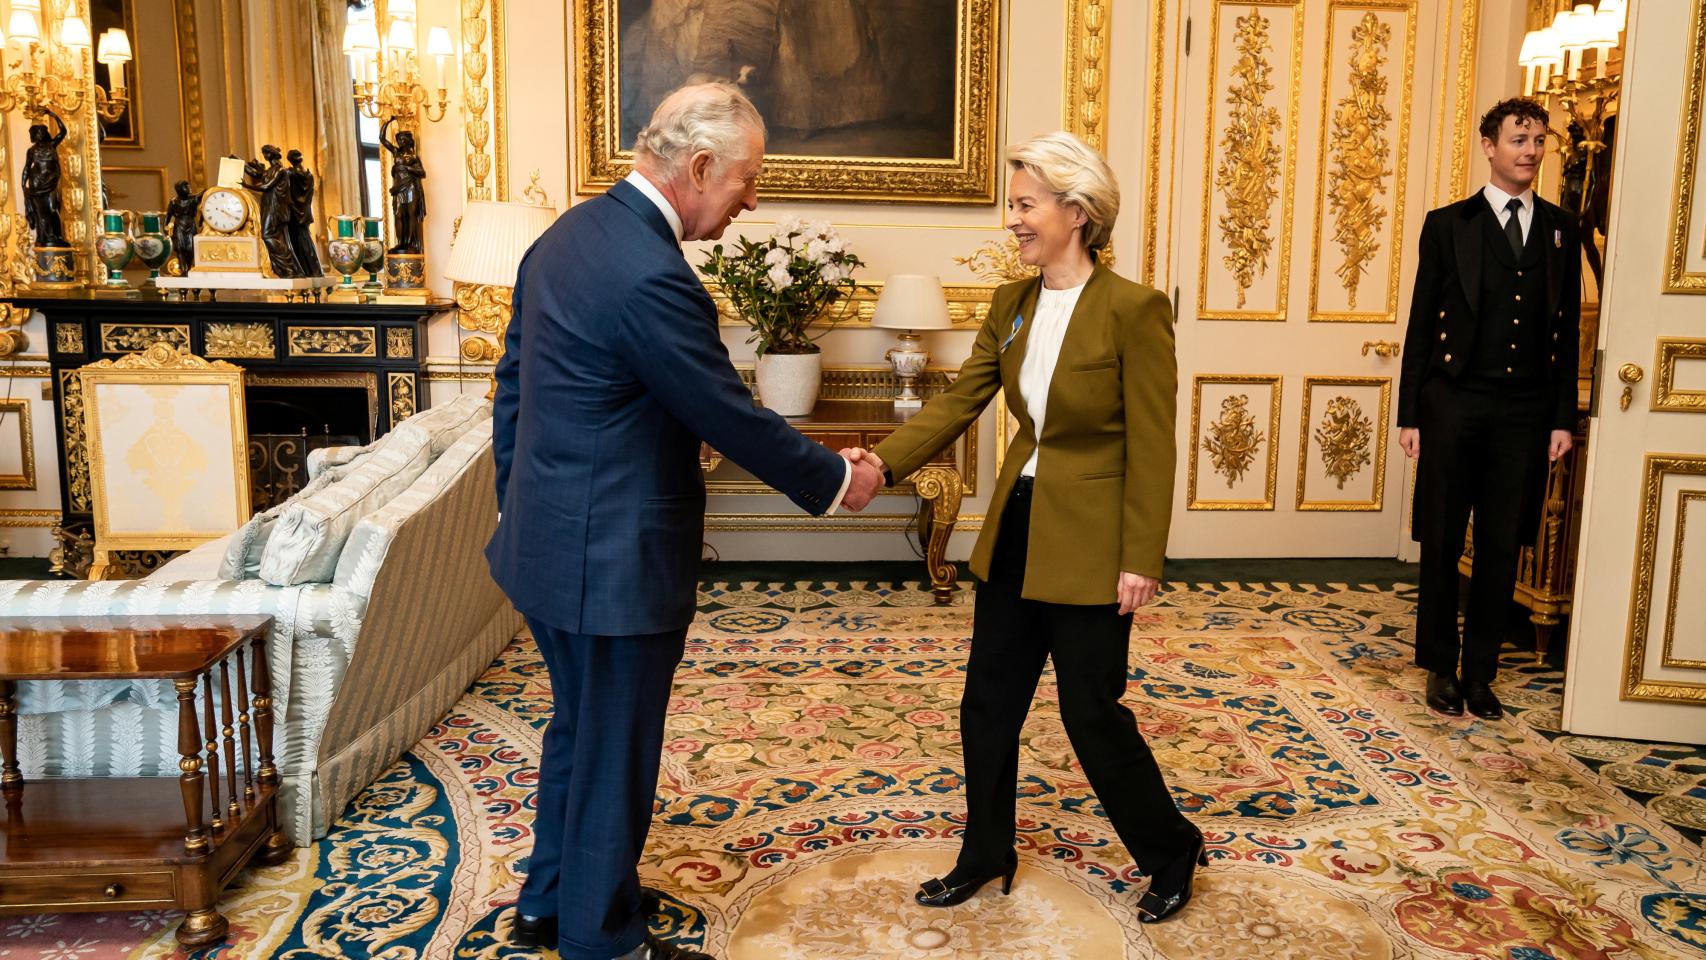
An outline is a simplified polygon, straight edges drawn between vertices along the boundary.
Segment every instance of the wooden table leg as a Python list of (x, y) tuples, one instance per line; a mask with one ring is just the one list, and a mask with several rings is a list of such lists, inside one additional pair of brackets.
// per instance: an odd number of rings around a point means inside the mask
[(14, 801), (21, 795), (23, 784), (17, 753), (17, 717), (14, 697), (15, 685), (12, 681), (0, 680), (0, 791), (9, 803)]
[(209, 846), (209, 835), (202, 818), (202, 786), (204, 778), (200, 753), (202, 746), (195, 710), (196, 679), (174, 680), (179, 706), (179, 721), (180, 785), (187, 825), (185, 848), (191, 855), (205, 853)]
[(273, 753), (273, 702), (270, 670), (267, 660), (265, 637), (261, 634), (251, 644), (252, 658), (253, 707), (259, 763), (256, 780), (275, 789), (269, 802), (272, 812), (268, 814), (275, 826), (260, 856), (262, 864), (275, 865), (290, 857), (293, 848), (288, 837), (276, 827), (277, 791), (280, 780)]
[(946, 605), (951, 602), (956, 586), (957, 566), (946, 560), (946, 550), (957, 521), (963, 493), (963, 483), (957, 471), (942, 467), (926, 467), (915, 473), (911, 479), (926, 508), (920, 514), (920, 538), (923, 542), (936, 605)]

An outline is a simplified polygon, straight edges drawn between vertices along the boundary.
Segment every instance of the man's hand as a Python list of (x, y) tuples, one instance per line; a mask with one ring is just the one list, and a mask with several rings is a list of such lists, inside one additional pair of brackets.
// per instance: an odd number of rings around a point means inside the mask
[(1566, 430), (1553, 430), (1550, 435), (1549, 452), (1549, 462), (1555, 462), (1573, 448), (1573, 438), (1571, 432)]
[(1122, 616), (1131, 613), (1137, 608), (1148, 604), (1155, 598), (1159, 583), (1157, 579), (1134, 573), (1122, 571), (1119, 575), (1118, 588), (1119, 612)]
[(866, 449), (856, 447), (843, 450), (842, 454), (855, 463), (867, 461), (874, 465), (880, 474), (886, 470), (886, 465), (875, 453)]
[(840, 454), (852, 464), (852, 475), (841, 504), (856, 513), (869, 504), (876, 492), (884, 484), (884, 478), (881, 470), (868, 455), (861, 457), (855, 455), (855, 451), (843, 449)]
[(1418, 428), (1401, 428), (1399, 436), (1399, 443), (1406, 456), (1412, 459), (1419, 458), (1420, 442)]

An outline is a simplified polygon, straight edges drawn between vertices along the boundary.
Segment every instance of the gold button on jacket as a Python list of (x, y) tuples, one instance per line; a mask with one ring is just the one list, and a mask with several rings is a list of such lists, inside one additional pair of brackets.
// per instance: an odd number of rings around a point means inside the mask
[[(1115, 603), (1121, 570), (1160, 578), (1172, 512), (1177, 375), (1171, 307), (1165, 295), (1097, 265), (1075, 305), (1050, 384), (1043, 437), (1038, 438), (1020, 387), (1020, 373), (1042, 283), (1037, 277), (997, 288), (987, 317), (956, 381), (874, 449), (897, 481), (907, 477), (962, 434), (1001, 389), (1019, 429), (1007, 451), (970, 564), (973, 574), (986, 580), (1005, 504), (1024, 464), (1038, 451), (1023, 596), (1029, 599), (1079, 605)], [(1012, 329), (1016, 315), (1026, 319), (1015, 334)]]

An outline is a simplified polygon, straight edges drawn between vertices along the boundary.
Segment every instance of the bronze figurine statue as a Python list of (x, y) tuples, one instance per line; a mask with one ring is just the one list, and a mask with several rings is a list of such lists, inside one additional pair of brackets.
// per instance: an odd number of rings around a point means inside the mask
[(323, 273), (312, 231), (314, 221), (313, 208), (316, 176), (304, 167), (302, 151), (293, 148), (287, 155), (290, 211), (290, 244), (302, 276), (317, 277)]
[(395, 144), (386, 139), (386, 130), (392, 121), (388, 118), (380, 128), (379, 143), (392, 154), (391, 178), (393, 183), (390, 189), (396, 243), (387, 252), (401, 254), (422, 254), (424, 250), (424, 221), (427, 210), (423, 183), (426, 173), (417, 151), (414, 133), (407, 131), (399, 132)]
[(168, 203), (167, 210), (168, 227), (180, 275), (185, 275), (194, 265), (194, 238), (197, 232), (201, 193), (192, 193), (189, 180), (179, 180), (175, 185), (175, 197)]
[(59, 190), (61, 170), (57, 149), (67, 136), (67, 130), (63, 121), (50, 110), (43, 110), (42, 114), (56, 122), (59, 128), (57, 135), (52, 135), (45, 123), (32, 124), (29, 131), (30, 145), (27, 149), (22, 175), (22, 191), (24, 195), (27, 223), (34, 233), (34, 244), (39, 247), (65, 247)]
[(290, 237), (290, 214), (289, 179), (282, 163), (282, 152), (276, 145), (266, 144), (262, 148), (265, 165), (255, 159), (246, 163), (243, 185), (258, 196), (260, 236), (267, 251), (273, 275), (282, 279), (304, 276), (293, 252)]

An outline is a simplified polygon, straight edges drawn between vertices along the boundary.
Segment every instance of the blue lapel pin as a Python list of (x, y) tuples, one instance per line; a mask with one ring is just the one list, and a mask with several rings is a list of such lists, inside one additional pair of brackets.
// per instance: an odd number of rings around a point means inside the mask
[(1020, 314), (1016, 314), (1009, 333), (998, 348), (998, 352), (1004, 353), (1007, 348), (1013, 341), (1021, 329), (1024, 323), (1024, 317)]

